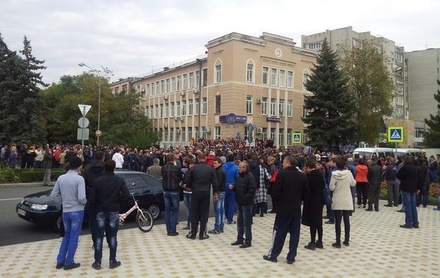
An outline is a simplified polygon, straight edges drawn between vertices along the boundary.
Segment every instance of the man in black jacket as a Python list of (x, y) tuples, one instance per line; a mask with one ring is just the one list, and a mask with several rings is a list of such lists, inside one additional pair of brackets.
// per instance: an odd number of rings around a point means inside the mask
[(277, 208), (273, 231), (272, 245), (268, 254), (263, 256), (266, 261), (277, 262), (277, 258), (281, 253), (287, 233), (290, 232), (289, 251), (287, 255), (287, 263), (290, 264), (294, 263), (297, 252), (297, 247), (299, 242), (300, 230), (301, 202), (306, 199), (309, 193), (309, 188), (307, 176), (296, 168), (299, 162), (291, 155), (285, 157), (282, 164), (283, 169), (279, 171), (276, 182), (272, 185), (272, 198), (277, 202)]
[(218, 183), (218, 200), (214, 202), (213, 206), (215, 215), (215, 222), (214, 229), (207, 233), (214, 234), (219, 234), (224, 231), (225, 213), (225, 208), (224, 204), (225, 198), (226, 176), (222, 166), (222, 162), (220, 158), (216, 157), (213, 162), (213, 166), (215, 170)]
[(404, 208), (405, 216), (405, 224), (399, 226), (402, 228), (419, 228), (418, 216), (416, 204), (416, 195), (420, 192), (420, 188), (418, 182), (418, 171), (417, 167), (413, 162), (411, 156), (405, 156), (403, 162), (403, 167), (396, 173), (396, 177), (401, 180), (400, 187), (402, 194), (402, 199)]
[[(96, 225), (97, 227), (96, 220), (96, 207), (94, 207), (91, 197), (92, 188), (95, 186), (95, 180), (100, 177), (104, 174), (104, 152), (100, 151), (96, 151), (94, 154), (95, 161), (85, 169), (84, 176), (85, 183), (86, 187), (86, 194), (88, 202), (87, 201), (86, 209), (89, 219), (89, 225), (91, 233), (93, 244), (93, 249), (95, 246), (97, 230)], [(109, 239), (106, 240), (109, 242)]]
[(256, 190), (256, 184), (254, 176), (249, 171), (249, 164), (246, 162), (241, 162), (239, 165), (239, 175), (237, 178), (235, 185), (230, 185), (230, 189), (234, 189), (235, 193), (238, 210), (237, 219), (237, 240), (230, 245), (240, 245), (240, 248), (246, 248), (251, 247), (252, 237), (252, 212), (254, 203), (254, 199)]
[(119, 219), (120, 201), (126, 201), (130, 199), (130, 194), (123, 178), (115, 175), (114, 170), (116, 165), (114, 160), (109, 160), (105, 162), (105, 174), (101, 177), (97, 179), (95, 185), (92, 189), (91, 198), (92, 204), (96, 205), (97, 214), (96, 218), (97, 224), (97, 232), (94, 258), (95, 260), (91, 267), (97, 270), (101, 269), (102, 250), (104, 233), (104, 231), (110, 240), (109, 244), (110, 252), (110, 260), (109, 267), (112, 269), (121, 265), (121, 262), (116, 260), (117, 240), (118, 225)]
[(191, 231), (186, 238), (195, 239), (197, 233), (199, 220), (200, 222), (200, 229), (199, 238), (201, 241), (210, 237), (206, 234), (206, 225), (208, 220), (209, 214), (210, 195), (211, 185), (213, 189), (213, 200), (217, 202), (218, 196), (218, 185), (215, 170), (206, 163), (206, 154), (202, 152), (197, 156), (198, 163), (189, 170), (185, 176), (185, 182), (187, 187), (191, 189), (192, 193), (191, 202), (191, 210), (190, 214), (191, 222)]
[(165, 217), (167, 233), (168, 236), (176, 236), (179, 234), (176, 230), (179, 212), (180, 192), (180, 184), (182, 177), (182, 173), (179, 166), (175, 165), (175, 153), (168, 153), (166, 157), (167, 159), (167, 164), (161, 168), (162, 177), (162, 181), (163, 193), (165, 209)]

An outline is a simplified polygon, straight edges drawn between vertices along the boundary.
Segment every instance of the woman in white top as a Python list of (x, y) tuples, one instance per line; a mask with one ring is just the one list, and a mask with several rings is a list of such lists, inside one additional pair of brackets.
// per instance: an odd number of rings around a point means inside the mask
[(330, 183), (330, 190), (333, 191), (332, 204), (332, 208), (335, 214), (335, 222), (336, 242), (331, 245), (336, 248), (341, 248), (341, 221), (343, 216), (344, 221), (345, 239), (343, 243), (345, 246), (349, 246), (350, 228), (350, 223), (349, 218), (353, 209), (353, 204), (351, 192), (351, 187), (355, 187), (356, 183), (350, 170), (347, 169), (346, 157), (339, 157), (336, 164), (338, 170), (332, 172)]

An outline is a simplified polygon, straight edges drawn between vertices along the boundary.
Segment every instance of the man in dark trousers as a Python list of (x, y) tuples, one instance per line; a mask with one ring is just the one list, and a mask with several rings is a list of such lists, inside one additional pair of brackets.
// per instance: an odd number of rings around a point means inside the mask
[(89, 225), (91, 233), (93, 244), (93, 249), (95, 246), (97, 229), (96, 228), (96, 209), (91, 201), (91, 195), (92, 189), (95, 185), (95, 180), (103, 175), (105, 171), (104, 168), (104, 152), (100, 151), (95, 151), (94, 156), (95, 160), (85, 169), (84, 176), (86, 188), (86, 194), (88, 201), (86, 207), (86, 211), (89, 217)]
[(418, 216), (416, 202), (416, 196), (420, 191), (418, 180), (418, 171), (417, 167), (412, 160), (411, 156), (405, 155), (403, 162), (403, 167), (396, 173), (396, 177), (401, 180), (400, 187), (402, 194), (402, 200), (404, 208), (405, 216), (405, 224), (399, 226), (402, 228), (419, 228)]
[(161, 171), (162, 175), (162, 180), (163, 194), (165, 209), (165, 217), (167, 233), (168, 236), (176, 236), (179, 234), (176, 230), (179, 212), (180, 192), (180, 183), (182, 179), (182, 173), (179, 166), (175, 164), (175, 153), (168, 153), (166, 157), (167, 159), (167, 164), (163, 166)]
[(97, 213), (96, 217), (97, 225), (97, 231), (94, 258), (95, 260), (91, 267), (97, 270), (101, 269), (102, 252), (104, 232), (105, 232), (110, 241), (109, 244), (110, 253), (109, 260), (109, 268), (112, 269), (120, 266), (121, 262), (116, 260), (117, 240), (117, 235), (119, 223), (119, 219), (120, 201), (124, 202), (130, 200), (131, 197), (129, 191), (123, 178), (115, 175), (114, 170), (117, 164), (112, 160), (105, 161), (105, 174), (101, 177), (97, 178), (91, 194), (91, 201), (96, 208)]
[(380, 188), (382, 179), (382, 175), (381, 168), (378, 164), (378, 160), (376, 156), (372, 158), (372, 163), (369, 168), (367, 176), (369, 184), (368, 185), (368, 207), (365, 211), (373, 211), (373, 204), (374, 206), (375, 211), (379, 211), (379, 206)]
[(263, 259), (272, 262), (277, 262), (277, 258), (281, 253), (287, 233), (290, 232), (289, 251), (287, 255), (287, 263), (291, 264), (295, 262), (295, 258), (297, 254), (297, 247), (299, 242), (300, 230), (301, 202), (306, 199), (309, 193), (309, 188), (307, 176), (296, 168), (298, 164), (297, 160), (292, 155), (285, 157), (282, 164), (283, 168), (278, 174), (277, 179), (272, 188), (272, 198), (274, 198), (277, 204), (277, 208), (273, 231), (272, 245), (267, 255), (263, 255)]
[(213, 200), (218, 201), (218, 185), (215, 170), (206, 163), (206, 154), (202, 152), (197, 156), (198, 163), (188, 171), (185, 177), (185, 182), (188, 188), (190, 188), (192, 192), (191, 207), (191, 231), (186, 238), (195, 239), (197, 233), (199, 220), (200, 222), (200, 228), (199, 239), (202, 240), (209, 238), (206, 232), (206, 227), (209, 215), (210, 193), (212, 185), (213, 191)]
[(230, 185), (230, 188), (234, 190), (236, 195), (236, 200), (238, 209), (237, 220), (237, 240), (230, 245), (240, 245), (240, 248), (246, 248), (251, 247), (252, 237), (252, 229), (251, 231), (253, 214), (252, 214), (256, 189), (257, 188), (255, 178), (253, 174), (249, 170), (249, 164), (246, 162), (241, 162), (239, 165), (239, 175), (237, 178), (235, 185)]

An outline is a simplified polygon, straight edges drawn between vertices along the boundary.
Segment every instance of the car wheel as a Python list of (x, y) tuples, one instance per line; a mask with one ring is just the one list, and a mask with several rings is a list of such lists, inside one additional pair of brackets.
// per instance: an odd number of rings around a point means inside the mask
[(155, 221), (157, 219), (160, 217), (161, 211), (160, 207), (156, 204), (153, 204), (149, 206), (147, 210), (149, 211)]
[(59, 233), (61, 230), (61, 225), (63, 225), (62, 216), (61, 214), (57, 219), (53, 227), (55, 232)]

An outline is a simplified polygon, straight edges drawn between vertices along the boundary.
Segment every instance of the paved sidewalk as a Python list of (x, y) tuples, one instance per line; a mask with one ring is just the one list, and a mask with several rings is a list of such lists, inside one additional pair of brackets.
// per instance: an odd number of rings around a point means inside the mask
[[(81, 237), (75, 259), (82, 264), (80, 268), (67, 271), (55, 269), (55, 260), (60, 243), (58, 239), (0, 247), (0, 270), (2, 277), (142, 277), (332, 277), (440, 277), (440, 211), (434, 211), (432, 206), (418, 208), (420, 225), (420, 229), (403, 229), (398, 226), (404, 223), (404, 214), (397, 212), (395, 207), (384, 207), (381, 200), (380, 212), (369, 212), (358, 208), (351, 218), (351, 237), (350, 246), (335, 250), (331, 245), (334, 241), (334, 225), (324, 224), (324, 250), (311, 251), (303, 248), (309, 241), (309, 227), (301, 226), (301, 237), (295, 264), (289, 265), (284, 261), (287, 253), (288, 238), (277, 263), (263, 261), (262, 256), (267, 253), (270, 243), (274, 214), (268, 214), (263, 217), (254, 217), (252, 248), (242, 249), (230, 245), (236, 238), (236, 225), (227, 225), (223, 234), (210, 236), (206, 241), (185, 239), (185, 231), (179, 231), (180, 235), (168, 238), (164, 225), (157, 225), (148, 233), (143, 233), (138, 229), (121, 230), (119, 234), (118, 259), (122, 262), (122, 266), (111, 271), (108, 267), (108, 248), (104, 246), (103, 261), (103, 269), (97, 271), (90, 267), (93, 262), (93, 252), (89, 235)], [(212, 228), (214, 219), (210, 217), (208, 227)]]

